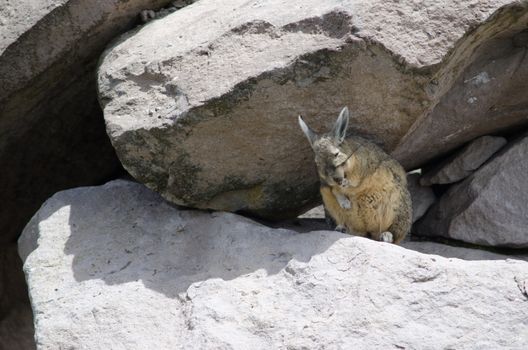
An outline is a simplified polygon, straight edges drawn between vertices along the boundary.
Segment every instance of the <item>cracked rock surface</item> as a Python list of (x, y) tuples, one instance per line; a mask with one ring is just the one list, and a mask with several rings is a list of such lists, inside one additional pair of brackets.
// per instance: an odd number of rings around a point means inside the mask
[(452, 185), (428, 211), (424, 217), (414, 227), (417, 234), (425, 236), (442, 236), (480, 245), (513, 247), (514, 248), (528, 248), (528, 208), (526, 204), (528, 200), (528, 183), (525, 175), (528, 171), (528, 165), (525, 158), (528, 153), (528, 135), (525, 134), (508, 144), (484, 165), (462, 182)]
[(465, 178), (470, 175), (489, 159), (502, 147), (508, 142), (504, 137), (487, 136), (483, 136), (474, 140), (446, 160), (434, 165), (433, 169), (428, 169), (420, 179), (421, 186), (429, 186), (435, 184), (448, 184), (457, 182)]
[(19, 242), (19, 251), (22, 258), (35, 314), (36, 339), (39, 349), (83, 348), (88, 349), (187, 349), (191, 348), (240, 349), (301, 349), (334, 348), (385, 349), (389, 348), (422, 349), (454, 348), (459, 349), (524, 349), (528, 338), (526, 281), (528, 277), (528, 263), (520, 260), (466, 261), (423, 254), (397, 246), (327, 231), (318, 231), (302, 234), (283, 229), (272, 229), (235, 214), (177, 210), (141, 184), (118, 180), (99, 187), (80, 188), (58, 193), (46, 202), (27, 226)]
[[(108, 49), (101, 62), (98, 73), (99, 99), (103, 108), (109, 136), (123, 165), (134, 177), (172, 202), (192, 207), (231, 211), (242, 211), (273, 219), (295, 216), (319, 202), (318, 183), (312, 152), (297, 124), (297, 114), (303, 114), (309, 124), (319, 131), (328, 130), (343, 106), (347, 104), (352, 113), (351, 132), (370, 137), (395, 154), (408, 168), (417, 167), (425, 161), (486, 132), (526, 122), (526, 79), (523, 35), (517, 35), (527, 27), (528, 7), (522, 2), (501, 0), (429, 1), (402, 1), (316, 0), (224, 1), (203, 0), (125, 35)], [(486, 110), (489, 122), (481, 123), (479, 116)], [(463, 125), (459, 133), (452, 129)]]

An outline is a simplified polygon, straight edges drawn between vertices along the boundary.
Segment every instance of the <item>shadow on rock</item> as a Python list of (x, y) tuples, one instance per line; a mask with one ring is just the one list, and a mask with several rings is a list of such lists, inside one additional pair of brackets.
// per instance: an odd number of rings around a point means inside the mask
[(58, 210), (69, 216), (69, 227), (59, 227), (58, 229), (71, 231), (64, 247), (65, 254), (73, 256), (72, 267), (75, 280), (79, 282), (91, 279), (102, 279), (108, 286), (141, 280), (145, 286), (173, 298), (186, 291), (191, 284), (209, 279), (231, 280), (243, 275), (261, 270), (263, 275), (272, 275), (277, 273), (293, 259), (307, 263), (313, 256), (323, 252), (337, 240), (346, 236), (335, 232), (328, 232), (321, 235), (305, 235), (282, 229), (272, 229), (237, 215), (226, 213), (210, 213), (199, 211), (175, 209), (156, 194), (136, 183), (121, 181), (116, 181), (102, 187), (79, 189), (60, 193), (48, 207), (55, 216)]

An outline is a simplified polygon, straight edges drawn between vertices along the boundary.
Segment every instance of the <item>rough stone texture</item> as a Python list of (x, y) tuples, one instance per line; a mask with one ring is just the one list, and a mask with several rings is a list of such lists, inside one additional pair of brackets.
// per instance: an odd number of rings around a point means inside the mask
[[(516, 70), (511, 86), (519, 89), (516, 95), (509, 91), (509, 105), (515, 110), (526, 97), (521, 91), (525, 68), (518, 68), (520, 47), (491, 69), (483, 67), (482, 48), (497, 45), (526, 27), (527, 7), (521, 3), (503, 0), (429, 1), (397, 1), (319, 0), (223, 1), (203, 0), (120, 38), (103, 57), (98, 76), (99, 96), (104, 110), (108, 133), (124, 166), (137, 179), (175, 203), (195, 207), (248, 212), (269, 218), (294, 217), (318, 202), (318, 181), (311, 150), (297, 124), (296, 117), (300, 112), (315, 129), (328, 130), (342, 106), (348, 105), (352, 112), (352, 132), (370, 136), (391, 151), (415, 122), (422, 119), (457, 86), (456, 82), (477, 69), (479, 73), (485, 68), (490, 80), (499, 81), (498, 73), (509, 76)], [(400, 159), (407, 160), (422, 152), (422, 148), (401, 146)], [(519, 121), (508, 119), (501, 104), (496, 104), (497, 112), (506, 117), (499, 126), (506, 126)], [(476, 85), (483, 79), (470, 80)]]
[(22, 264), (17, 252), (16, 244), (11, 244), (0, 248), (0, 349), (5, 350), (30, 350), (35, 349), (33, 321), (32, 313), (29, 301), (27, 288), (22, 270)]
[(426, 236), (442, 236), (482, 245), (517, 247), (515, 248), (528, 247), (528, 190), (528, 184), (526, 177), (528, 170), (528, 163), (525, 158), (528, 153), (528, 137), (523, 137), (511, 143), (498, 153), (494, 158), (465, 180), (452, 186), (428, 212), (423, 219), (416, 224), (414, 232)]
[(436, 200), (436, 196), (431, 188), (422, 186), (419, 182), (421, 174), (417, 173), (412, 173), (407, 175), (408, 188), (411, 195), (413, 212), (413, 223), (419, 219), (426, 213), (429, 208)]
[(486, 136), (482, 136), (471, 142), (461, 150), (441, 163), (437, 164), (431, 169), (427, 170), (420, 180), (420, 184), (424, 186), (429, 186), (435, 184), (448, 184), (460, 181), (470, 175), (484, 163), (503, 146), (507, 143), (506, 139), (502, 137)]
[(19, 244), (36, 318), (36, 338), (39, 349), (79, 348), (84, 349), (323, 349), (448, 349), (525, 349), (528, 336), (528, 297), (523, 290), (528, 278), (528, 263), (515, 260), (483, 261), (474, 262), (423, 254), (393, 245), (328, 231), (300, 234), (284, 229), (271, 229), (234, 214), (176, 210), (140, 184), (117, 181), (98, 188), (82, 188), (59, 193), (46, 202), (25, 229)]
[(511, 259), (527, 261), (528, 263), (528, 256), (527, 252), (507, 255), (479, 249), (456, 246), (427, 241), (414, 241), (409, 240), (402, 242), (402, 246), (408, 249), (423, 253), (437, 255), (447, 258), (454, 258), (466, 260), (500, 260)]
[(103, 182), (119, 168), (119, 163), (104, 130), (104, 122), (97, 98), (94, 72), (98, 58), (109, 41), (132, 26), (137, 20), (138, 11), (146, 7), (159, 7), (169, 0), (94, 1), (64, 0), (22, 0), (18, 1), (0, 0), (0, 168), (4, 170), (0, 176), (0, 197), (2, 201), (0, 212), (0, 243), (14, 240), (43, 201), (57, 191), (67, 188)]
[(157, 11), (148, 9), (140, 12), (140, 18), (142, 23), (146, 23), (152, 20), (161, 18), (167, 16), (167, 15), (176, 11), (197, 1), (198, 0), (178, 0), (176, 1), (172, 1), (170, 5), (161, 9)]
[[(465, 68), (458, 74), (455, 82), (442, 87), (443, 84), (434, 85), (435, 80), (431, 81), (431, 90), (441, 89), (445, 92), (429, 113), (421, 115), (393, 153), (407, 168), (412, 169), (419, 167), (425, 162), (460, 146), (476, 137), (524, 125), (528, 122), (528, 83), (528, 61), (525, 54), (528, 47), (528, 41), (526, 1), (519, 1), (523, 8), (500, 11), (485, 25), (474, 30), (458, 47), (452, 54), (451, 63), (444, 66), (437, 75), (450, 74), (444, 70)], [(481, 45), (465, 59), (458, 60), (456, 56), (468, 54), (468, 46), (476, 42)]]

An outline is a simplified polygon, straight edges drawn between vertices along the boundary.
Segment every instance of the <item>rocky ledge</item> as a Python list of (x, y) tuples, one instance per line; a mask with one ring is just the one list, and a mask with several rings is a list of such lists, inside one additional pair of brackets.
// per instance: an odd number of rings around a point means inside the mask
[(100, 187), (79, 188), (58, 193), (45, 203), (26, 228), (19, 242), (35, 317), (36, 339), (39, 349), (84, 348), (89, 349), (187, 349), (191, 348), (240, 349), (314, 349), (318, 348), (403, 349), (492, 349), (496, 348), (523, 349), (528, 338), (528, 263), (521, 260), (469, 261), (424, 254), (397, 246), (327, 231), (300, 233), (284, 229), (273, 229), (234, 214), (178, 210), (140, 184), (119, 180)]

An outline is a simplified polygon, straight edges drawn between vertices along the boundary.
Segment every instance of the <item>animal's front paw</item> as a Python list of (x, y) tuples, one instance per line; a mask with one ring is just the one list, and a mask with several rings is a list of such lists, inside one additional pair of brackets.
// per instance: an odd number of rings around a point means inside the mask
[(335, 227), (335, 231), (337, 231), (343, 233), (348, 233), (348, 231), (346, 227), (342, 225), (339, 225)]
[(342, 195), (340, 195), (336, 197), (338, 202), (341, 207), (341, 208), (345, 209), (349, 209), (351, 208), (351, 204), (350, 200), (346, 197)]
[(380, 238), (379, 240), (383, 242), (392, 243), (394, 242), (393, 238), (393, 234), (391, 232), (387, 231), (380, 234)]

